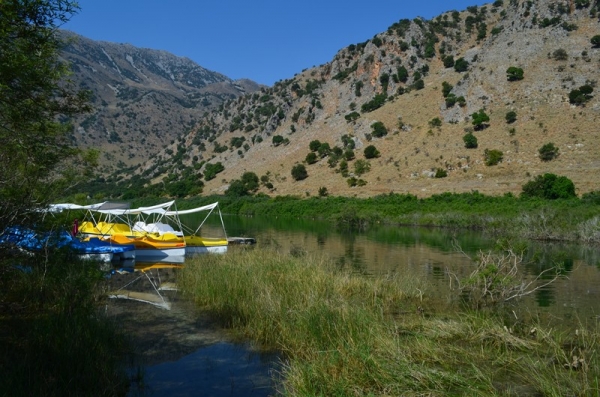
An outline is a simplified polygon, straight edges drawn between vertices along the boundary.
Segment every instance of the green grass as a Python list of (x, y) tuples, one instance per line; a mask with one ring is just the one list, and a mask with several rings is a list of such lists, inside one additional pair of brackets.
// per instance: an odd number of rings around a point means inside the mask
[(400, 395), (405, 396), (524, 396), (600, 395), (596, 379), (600, 376), (600, 361), (597, 353), (600, 334), (596, 328), (587, 328), (582, 324), (579, 329), (559, 332), (536, 324), (510, 323), (500, 315), (489, 312), (463, 312), (455, 305), (439, 304), (424, 281), (409, 274), (391, 274), (386, 276), (368, 277), (338, 269), (322, 258), (288, 256), (267, 250), (254, 249), (246, 251), (231, 251), (223, 256), (203, 256), (187, 262), (177, 282), (199, 307), (240, 338), (252, 340), (267, 349), (275, 349), (284, 353), (286, 360), (282, 373), (281, 391), (290, 396)]

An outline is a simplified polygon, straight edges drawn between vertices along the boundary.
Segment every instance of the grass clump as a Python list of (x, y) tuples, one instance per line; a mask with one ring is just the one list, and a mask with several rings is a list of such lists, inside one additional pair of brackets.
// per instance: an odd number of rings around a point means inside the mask
[(382, 276), (366, 276), (339, 269), (323, 258), (287, 255), (267, 250), (256, 249), (242, 252), (233, 251), (224, 256), (203, 256), (191, 261), (182, 272), (179, 284), (200, 307), (241, 338), (248, 338), (269, 349), (277, 349), (286, 355), (281, 391), (286, 395), (421, 395), (436, 396), (459, 395), (486, 396), (535, 395), (597, 395), (598, 389), (594, 381), (600, 374), (600, 363), (596, 353), (600, 336), (596, 329), (564, 333), (549, 332), (539, 325), (517, 325), (492, 312), (463, 311), (457, 306), (436, 313), (439, 308), (429, 296), (427, 284), (408, 273)]

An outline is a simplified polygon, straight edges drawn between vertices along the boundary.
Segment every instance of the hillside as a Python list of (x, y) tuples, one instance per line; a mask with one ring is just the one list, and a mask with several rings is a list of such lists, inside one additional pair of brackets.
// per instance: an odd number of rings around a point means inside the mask
[(94, 41), (67, 31), (61, 31), (67, 43), (62, 52), (62, 59), (70, 63), (73, 73), (71, 79), (82, 89), (91, 90), (93, 111), (73, 121), (76, 127), (72, 137), (75, 144), (81, 147), (94, 147), (102, 152), (100, 159), (103, 174), (127, 166), (138, 165), (160, 151), (182, 134), (191, 130), (204, 113), (215, 109), (226, 100), (259, 90), (259, 85), (249, 80), (234, 81), (221, 74), (205, 69), (188, 59), (178, 57), (164, 51), (137, 48), (130, 45)]
[[(600, 51), (590, 40), (600, 33), (598, 1), (500, 0), (483, 7), (471, 7), (463, 11), (450, 11), (430, 20), (401, 20), (366, 42), (346, 46), (329, 62), (254, 93), (232, 98), (204, 116), (196, 114), (194, 127), (150, 161), (137, 168), (134, 186), (177, 183), (202, 188), (203, 194), (224, 193), (232, 181), (240, 179), (245, 172), (254, 172), (261, 180), (260, 192), (272, 195), (315, 196), (323, 186), (329, 194), (363, 197), (392, 192), (425, 196), (442, 192), (469, 192), (475, 190), (487, 194), (519, 193), (523, 184), (535, 176), (548, 172), (566, 176), (575, 182), (578, 194), (598, 190), (600, 164), (599, 89)], [(558, 148), (558, 157), (542, 162), (538, 150), (550, 142)], [(572, 104), (569, 95), (584, 85), (594, 90), (583, 100)], [(304, 164), (308, 177), (296, 181), (290, 172), (296, 164)], [(311, 142), (318, 140), (323, 145), (315, 163), (309, 157)], [(479, 127), (473, 125), (472, 114), (481, 110), (490, 118)], [(463, 137), (470, 132), (477, 138), (477, 147), (466, 149)], [(364, 149), (373, 144), (380, 156), (365, 160)], [(497, 165), (486, 165), (486, 152), (502, 156)], [(523, 71), (523, 78), (510, 80), (506, 75), (509, 68)], [(131, 169), (113, 178), (114, 182), (128, 179)]]

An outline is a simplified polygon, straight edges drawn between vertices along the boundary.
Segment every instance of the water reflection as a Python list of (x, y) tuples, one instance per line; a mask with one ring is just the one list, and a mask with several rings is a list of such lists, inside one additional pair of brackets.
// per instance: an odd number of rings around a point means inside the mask
[(137, 383), (128, 395), (133, 396), (141, 395), (154, 396), (192, 396), (197, 395), (210, 397), (233, 396), (255, 396), (259, 397), (273, 395), (275, 374), (277, 370), (277, 356), (273, 354), (252, 352), (247, 346), (221, 342), (198, 350), (174, 362), (163, 363), (151, 366), (145, 368), (143, 374), (144, 387)]
[(223, 332), (211, 325), (210, 319), (195, 310), (193, 303), (181, 298), (176, 283), (176, 273), (183, 265), (185, 259), (181, 257), (169, 257), (157, 262), (133, 262), (121, 263), (107, 273), (108, 296), (113, 298), (106, 305), (106, 314), (129, 336), (136, 351), (136, 357), (130, 369), (131, 385), (129, 396), (223, 396), (240, 395), (265, 396), (274, 394), (275, 386), (274, 371), (279, 370), (280, 360), (277, 354), (256, 351), (252, 346), (230, 343)]

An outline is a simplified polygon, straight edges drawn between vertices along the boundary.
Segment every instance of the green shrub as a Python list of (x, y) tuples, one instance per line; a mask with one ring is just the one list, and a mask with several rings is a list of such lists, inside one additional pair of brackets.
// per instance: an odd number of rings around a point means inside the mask
[(506, 72), (508, 81), (515, 81), (522, 80), (524, 77), (524, 72), (522, 68), (512, 66), (508, 68)]
[(306, 168), (303, 164), (297, 164), (292, 168), (291, 173), (292, 176), (294, 180), (298, 181), (306, 179), (308, 175)]
[(476, 137), (471, 133), (467, 133), (467, 134), (463, 136), (463, 140), (465, 144), (465, 148), (470, 149), (479, 147), (478, 146), (478, 142)]
[(309, 143), (309, 148), (312, 152), (316, 152), (319, 148), (321, 146), (321, 142), (318, 140), (314, 140)]
[(369, 162), (365, 160), (362, 159), (358, 159), (354, 164), (354, 170), (355, 174), (359, 176), (365, 173), (370, 171), (371, 166)]
[(480, 130), (485, 129), (488, 125), (486, 124), (490, 119), (483, 109), (480, 109), (479, 112), (476, 112), (471, 115), (472, 117), (472, 123), (475, 127), (476, 130)]
[(506, 122), (510, 124), (511, 123), (515, 122), (517, 119), (517, 115), (515, 111), (510, 111), (508, 112), (507, 113), (505, 117), (506, 121)]
[(600, 35), (596, 35), (592, 37), (590, 41), (594, 48), (599, 48), (600, 46)]
[(488, 166), (492, 166), (496, 165), (503, 160), (503, 152), (494, 149), (490, 150), (489, 149), (485, 149), (484, 154), (485, 164)]
[(370, 101), (366, 103), (361, 106), (361, 110), (364, 112), (370, 112), (379, 108), (384, 105), (386, 98), (387, 100), (387, 94), (385, 93), (379, 93), (381, 94), (376, 94), (374, 98)]
[(538, 150), (540, 159), (543, 161), (550, 161), (554, 159), (558, 156), (559, 152), (559, 149), (552, 143), (548, 143), (544, 145)]
[(370, 159), (378, 157), (380, 154), (380, 153), (376, 148), (374, 145), (368, 145), (364, 150), (364, 154), (365, 158)]
[(371, 123), (372, 132), (372, 136), (377, 137), (375, 138), (380, 138), (384, 136), (388, 133), (387, 129), (383, 123), (384, 122), (378, 121), (372, 124)]
[(464, 72), (468, 70), (469, 64), (465, 59), (461, 57), (455, 61), (454, 66), (455, 71), (461, 73), (459, 72)]
[(443, 178), (447, 177), (447, 170), (441, 168), (437, 168), (437, 169), (434, 176), (436, 178)]
[(571, 91), (569, 95), (569, 99), (571, 104), (579, 105), (583, 104), (592, 98), (593, 87), (589, 85), (585, 85), (578, 88), (580, 89), (575, 89)]
[(558, 176), (551, 173), (547, 173), (543, 175), (539, 175), (532, 180), (526, 183), (522, 188), (521, 197), (536, 197), (553, 200), (556, 199), (576, 198), (574, 183), (568, 178), (563, 176)]
[(284, 137), (280, 135), (276, 135), (272, 137), (272, 142), (274, 146), (278, 146), (282, 143), (284, 142)]
[(352, 122), (360, 118), (360, 114), (358, 112), (354, 111), (350, 113), (346, 115), (345, 114), (345, 118), (347, 122)]
[(308, 165), (313, 164), (317, 162), (317, 155), (314, 153), (316, 152), (311, 152), (307, 154), (305, 160)]
[(429, 126), (432, 128), (437, 127), (441, 127), (442, 125), (442, 121), (439, 117), (435, 117), (429, 121)]

